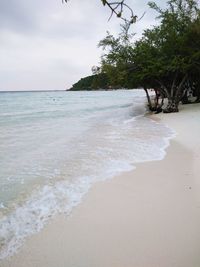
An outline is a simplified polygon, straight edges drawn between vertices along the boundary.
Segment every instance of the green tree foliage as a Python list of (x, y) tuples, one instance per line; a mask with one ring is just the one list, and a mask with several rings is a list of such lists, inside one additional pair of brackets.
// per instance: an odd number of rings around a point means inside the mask
[(129, 24), (125, 23), (124, 25), (121, 25), (121, 31), (120, 35), (116, 38), (108, 32), (106, 37), (100, 41), (98, 46), (102, 48), (104, 52), (101, 59), (101, 68), (102, 72), (107, 74), (111, 83), (111, 86), (118, 87), (129, 87), (128, 82), (129, 81), (128, 76), (128, 71), (132, 66), (133, 49), (133, 45), (130, 41), (133, 35), (128, 33)]
[[(123, 29), (120, 36), (116, 38), (109, 34), (100, 42), (100, 46), (107, 50), (102, 58), (102, 71), (106, 72), (112, 82), (118, 82), (122, 86), (129, 87), (134, 85), (138, 87), (143, 86), (147, 93), (147, 88), (154, 88), (157, 100), (156, 107), (160, 109), (160, 104), (157, 102), (160, 96), (168, 99), (168, 104), (164, 111), (167, 112), (177, 112), (179, 103), (183, 98), (187, 98), (188, 91), (193, 90), (197, 96), (196, 101), (200, 100), (200, 84), (199, 80), (200, 72), (200, 13), (197, 2), (193, 0), (171, 0), (167, 2), (167, 8), (163, 10), (157, 6), (154, 2), (150, 2), (149, 6), (158, 12), (158, 17), (160, 20), (160, 24), (152, 29), (145, 30), (141, 39), (133, 44), (130, 41), (129, 33)], [(112, 78), (116, 79), (113, 81)]]
[(76, 83), (74, 84), (70, 90), (74, 91), (85, 90), (92, 90), (105, 89), (109, 88), (109, 79), (107, 75), (108, 74), (102, 73), (98, 74), (96, 74), (82, 78)]
[[(150, 47), (148, 48), (153, 50), (156, 46), (156, 52), (155, 60), (151, 62), (153, 69), (152, 73), (155, 77), (154, 80), (157, 81), (157, 86), (160, 92), (168, 98), (168, 105), (164, 112), (174, 112), (178, 111), (178, 105), (186, 90), (189, 89), (194, 80), (191, 75), (191, 73), (196, 72), (197, 65), (192, 57), (196, 55), (196, 48), (192, 49), (187, 41), (188, 37), (191, 33), (193, 26), (196, 22), (199, 16), (199, 12), (197, 2), (192, 0), (172, 0), (168, 2), (168, 7), (165, 11), (160, 9), (153, 3), (148, 4), (154, 9), (159, 12), (159, 17), (161, 20), (161, 24), (152, 30), (152, 34), (156, 34), (152, 37), (145, 33), (146, 41), (150, 41)], [(157, 75), (155, 74), (157, 69)], [(152, 40), (153, 44), (151, 44)]]

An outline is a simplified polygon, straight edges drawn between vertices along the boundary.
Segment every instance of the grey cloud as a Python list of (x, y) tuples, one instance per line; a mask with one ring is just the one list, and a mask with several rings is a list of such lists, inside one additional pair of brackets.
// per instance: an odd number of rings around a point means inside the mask
[[(63, 5), (61, 0), (37, 0), (33, 1), (21, 0), (11, 0), (7, 1), (0, 1), (0, 30), (4, 29), (12, 31), (17, 31), (23, 33), (32, 32), (37, 31), (37, 33), (52, 34), (54, 33), (58, 36), (59, 34), (74, 33), (80, 34), (84, 32), (91, 32), (98, 24), (99, 20), (104, 14), (103, 9), (99, 8), (99, 12), (93, 15), (93, 9), (97, 10), (96, 9), (99, 0), (96, 0), (97, 4), (94, 4), (95, 0), (84, 0), (86, 1), (75, 0), (71, 1), (67, 4)], [(57, 16), (58, 20), (55, 20)]]
[(0, 4), (0, 22), (1, 20), (0, 29), (4, 29), (12, 31), (29, 31), (29, 30), (34, 28), (37, 22), (34, 19), (30, 12), (30, 7), (27, 2), (28, 1), (17, 0), (19, 1), (13, 0), (9, 0), (11, 1), (1, 1)]
[[(100, 0), (72, 0), (67, 4), (62, 4), (62, 0), (0, 0), (0, 53), (1, 57), (0, 68), (0, 90), (6, 90), (59, 89), (69, 87), (79, 79), (85, 75), (90, 75), (91, 65), (97, 65), (100, 59), (100, 51), (97, 47), (97, 42), (106, 35), (106, 29), (115, 34), (119, 31), (121, 21), (113, 17), (109, 23), (108, 20), (110, 13), (106, 7), (103, 7)], [(147, 5), (148, 0), (127, 0), (133, 7), (135, 12), (139, 17), (146, 9), (148, 11), (144, 18), (137, 24), (133, 26), (133, 30), (140, 33), (145, 26), (150, 25), (154, 23), (154, 15), (152, 11), (148, 10)], [(159, 0), (160, 4), (164, 1)]]

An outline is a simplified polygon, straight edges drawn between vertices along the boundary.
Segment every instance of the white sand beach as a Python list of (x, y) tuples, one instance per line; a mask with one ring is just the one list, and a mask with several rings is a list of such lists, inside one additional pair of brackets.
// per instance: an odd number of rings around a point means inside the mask
[(175, 130), (177, 134), (175, 138), (171, 140), (170, 145), (167, 149), (165, 160), (137, 164), (137, 168), (133, 172), (126, 173), (105, 182), (97, 183), (87, 195), (82, 203), (73, 211), (69, 217), (59, 216), (48, 225), (39, 233), (29, 238), (17, 254), (0, 262), (0, 267), (134, 267), (200, 267), (200, 140), (200, 105), (181, 105), (179, 113), (152, 115), (153, 119), (159, 120)]

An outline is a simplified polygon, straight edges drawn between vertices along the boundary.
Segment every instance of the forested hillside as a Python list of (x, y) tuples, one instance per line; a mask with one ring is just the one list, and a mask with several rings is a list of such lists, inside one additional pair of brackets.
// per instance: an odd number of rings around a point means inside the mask
[(107, 75), (108, 74), (102, 73), (98, 74), (96, 74), (82, 78), (77, 82), (78, 83), (73, 84), (72, 88), (69, 89), (73, 91), (84, 90), (93, 90), (104, 89), (108, 89), (110, 85), (109, 79)]

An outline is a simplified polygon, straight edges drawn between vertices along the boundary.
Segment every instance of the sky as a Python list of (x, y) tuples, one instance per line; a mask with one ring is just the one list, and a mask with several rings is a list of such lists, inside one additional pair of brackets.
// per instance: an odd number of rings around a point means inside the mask
[[(71, 0), (66, 4), (62, 4), (62, 0), (0, 0), (0, 91), (55, 90), (64, 90), (69, 88), (81, 78), (92, 74), (91, 69), (93, 65), (99, 65), (100, 57), (102, 53), (101, 49), (97, 47), (98, 42), (106, 36), (107, 29), (113, 34), (117, 34), (120, 29), (120, 20), (113, 16), (109, 22), (110, 12), (108, 8), (103, 6), (100, 0)], [(145, 17), (132, 26), (132, 30), (136, 35), (135, 39), (141, 36), (142, 30), (155, 24), (155, 12), (149, 9), (147, 5), (148, 1), (144, 0), (127, 0), (134, 12), (139, 17), (146, 11)], [(157, 0), (156, 3), (160, 4), (163, 0)]]

